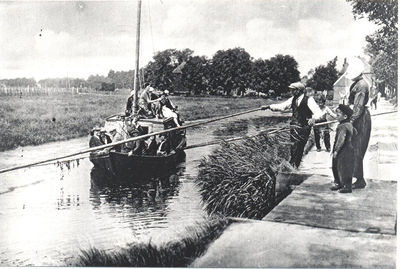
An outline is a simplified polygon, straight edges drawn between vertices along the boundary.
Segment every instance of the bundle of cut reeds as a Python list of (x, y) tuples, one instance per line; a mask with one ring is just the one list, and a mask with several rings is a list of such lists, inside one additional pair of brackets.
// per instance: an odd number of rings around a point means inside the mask
[(275, 201), (275, 192), (276, 176), (278, 172), (283, 166), (288, 167), (288, 163), (290, 152), (289, 134), (287, 130), (284, 132), (278, 132), (273, 135), (263, 134), (234, 143), (223, 143), (217, 148), (207, 158), (203, 159), (200, 165), (199, 174), (196, 182), (199, 187), (204, 205), (208, 213), (213, 214), (219, 214), (225, 216), (259, 219), (263, 217), (274, 207)]

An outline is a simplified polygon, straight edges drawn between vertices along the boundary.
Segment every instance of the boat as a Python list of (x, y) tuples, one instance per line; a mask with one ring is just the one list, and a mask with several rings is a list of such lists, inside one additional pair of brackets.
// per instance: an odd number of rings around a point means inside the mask
[[(111, 166), (114, 173), (121, 177), (130, 178), (136, 178), (139, 176), (149, 177), (150, 176), (158, 176), (169, 171), (175, 167), (186, 146), (186, 129), (174, 130), (165, 133), (167, 139), (170, 144), (170, 151), (163, 155), (130, 155), (126, 152), (120, 152), (111, 150), (109, 154), (111, 163)], [(170, 124), (174, 121), (171, 117), (166, 119), (140, 119), (139, 122), (144, 131), (143, 135), (154, 133), (158, 133), (173, 128)], [(159, 136), (155, 137), (158, 141)]]
[[(148, 135), (152, 133), (158, 133), (153, 138), (156, 142), (160, 142), (160, 132), (166, 137), (170, 146), (168, 152), (162, 155), (157, 154), (147, 155), (133, 155), (123, 150), (123, 144), (112, 148), (107, 151), (101, 151), (90, 153), (90, 159), (94, 166), (105, 169), (110, 170), (117, 175), (127, 177), (150, 174), (160, 174), (174, 166), (182, 153), (186, 145), (186, 129), (181, 129), (168, 131), (168, 129), (172, 129), (177, 126), (173, 118), (146, 118), (140, 116), (137, 125), (141, 126), (140, 135)], [(141, 0), (138, 0), (138, 12), (137, 16), (138, 20), (137, 29), (136, 56), (136, 64), (134, 82), (134, 101), (132, 113), (120, 113), (106, 117), (104, 128), (108, 130), (116, 129), (117, 134), (124, 137), (122, 141), (130, 138), (128, 134), (129, 122), (135, 116), (140, 115), (138, 107), (138, 93), (140, 88), (139, 77), (139, 54), (140, 34)]]

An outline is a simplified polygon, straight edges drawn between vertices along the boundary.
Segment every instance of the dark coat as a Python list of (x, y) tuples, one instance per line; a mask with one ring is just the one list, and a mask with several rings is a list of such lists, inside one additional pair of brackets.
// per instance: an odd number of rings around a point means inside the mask
[(332, 168), (334, 176), (334, 183), (344, 186), (351, 187), (354, 165), (354, 149), (352, 141), (353, 137), (356, 132), (354, 129), (352, 124), (348, 121), (343, 121), (337, 126), (335, 140), (333, 148), (333, 153), (337, 153), (337, 156), (333, 160)]
[(363, 159), (367, 149), (370, 137), (371, 131), (371, 117), (369, 112), (366, 106), (368, 102), (369, 98), (369, 86), (363, 78), (354, 82), (350, 87), (349, 104), (353, 105), (353, 114), (350, 118), (350, 121), (357, 130), (357, 134), (353, 137), (353, 144), (355, 152), (354, 172), (353, 176), (362, 181), (364, 177), (363, 172)]
[(101, 141), (99, 137), (94, 135), (92, 136), (91, 137), (89, 143), (89, 147), (95, 147), (104, 145)]

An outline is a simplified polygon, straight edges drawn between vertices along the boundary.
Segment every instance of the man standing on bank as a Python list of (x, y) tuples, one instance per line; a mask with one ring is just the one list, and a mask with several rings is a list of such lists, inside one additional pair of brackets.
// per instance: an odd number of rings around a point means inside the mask
[(320, 119), (323, 114), (313, 98), (305, 95), (305, 86), (300, 82), (289, 84), (289, 88), (292, 92), (293, 96), (284, 102), (279, 104), (275, 104), (267, 106), (262, 106), (262, 110), (270, 109), (273, 111), (283, 111), (291, 108), (293, 113), (290, 125), (290, 136), (292, 144), (291, 147), (291, 158), (289, 162), (295, 167), (298, 168), (302, 159), (304, 148), (307, 142), (311, 129), (312, 125), (314, 125), (316, 120)]
[(353, 113), (350, 119), (350, 121), (358, 132), (353, 138), (353, 143), (355, 156), (355, 160), (353, 176), (358, 180), (352, 185), (352, 189), (357, 189), (364, 188), (366, 185), (363, 172), (363, 159), (368, 147), (371, 131), (371, 117), (369, 111), (366, 106), (368, 104), (369, 96), (369, 86), (363, 77), (364, 65), (361, 59), (357, 58), (353, 58), (348, 61), (348, 67), (344, 77), (352, 80), (353, 84), (350, 86), (349, 105), (353, 107)]

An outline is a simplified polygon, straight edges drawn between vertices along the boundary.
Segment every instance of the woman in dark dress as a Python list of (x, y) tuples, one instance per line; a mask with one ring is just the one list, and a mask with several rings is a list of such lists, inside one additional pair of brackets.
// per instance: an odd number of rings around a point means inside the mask
[(363, 159), (367, 150), (371, 132), (371, 117), (369, 111), (366, 106), (367, 106), (369, 98), (369, 86), (363, 77), (364, 65), (362, 61), (357, 58), (353, 58), (349, 63), (348, 69), (345, 75), (349, 79), (353, 80), (353, 84), (350, 86), (349, 105), (353, 107), (353, 113), (350, 119), (350, 123), (356, 128), (357, 132), (353, 139), (353, 144), (355, 153), (354, 170), (353, 176), (356, 180), (352, 187), (355, 189), (364, 188), (366, 185), (363, 172)]

